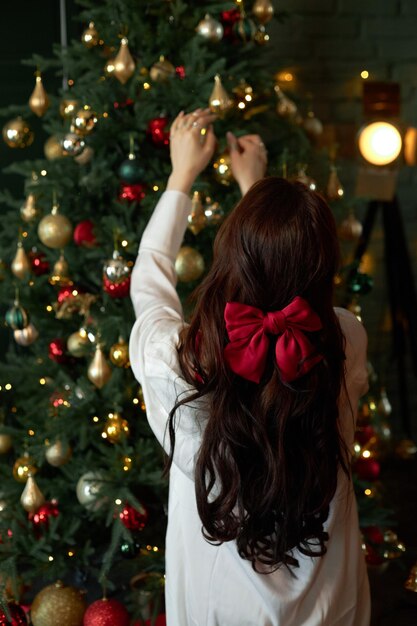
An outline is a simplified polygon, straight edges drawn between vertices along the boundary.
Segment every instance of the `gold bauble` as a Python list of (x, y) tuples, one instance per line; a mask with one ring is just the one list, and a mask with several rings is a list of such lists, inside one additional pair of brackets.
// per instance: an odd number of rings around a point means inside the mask
[(105, 491), (105, 485), (102, 473), (99, 471), (89, 471), (82, 475), (79, 479), (76, 486), (76, 495), (78, 500), (87, 510), (96, 511), (106, 502), (107, 498), (108, 497), (101, 493)]
[(214, 86), (209, 99), (209, 106), (212, 112), (221, 115), (227, 112), (233, 105), (233, 101), (223, 86), (221, 80), (220, 76), (217, 74), (214, 78)]
[(110, 360), (115, 366), (120, 367), (128, 368), (130, 366), (129, 355), (129, 347), (127, 343), (123, 338), (119, 338), (118, 342), (111, 346), (109, 356), (110, 356)]
[(61, 142), (62, 147), (64, 156), (68, 156), (67, 155), (75, 157), (81, 154), (85, 148), (86, 145), (83, 136), (79, 135), (74, 132), (68, 132), (63, 138)]
[(102, 431), (102, 437), (111, 443), (117, 443), (123, 436), (127, 437), (129, 434), (129, 425), (126, 419), (123, 418), (119, 412), (108, 413), (108, 415)]
[(193, 248), (188, 246), (184, 246), (180, 248), (175, 263), (175, 268), (178, 278), (181, 282), (190, 282), (198, 279), (203, 273), (205, 269), (204, 260), (201, 254)]
[(39, 238), (43, 244), (53, 249), (62, 248), (71, 241), (73, 229), (70, 220), (65, 216), (57, 212), (57, 207), (55, 206), (50, 214), (42, 218), (38, 226), (38, 234)]
[(4, 433), (0, 433), (0, 454), (6, 454), (8, 453), (12, 446), (12, 437), (9, 435)]
[(321, 121), (316, 117), (312, 111), (310, 111), (307, 116), (307, 117), (304, 121), (304, 128), (307, 134), (308, 134), (312, 137), (320, 136), (323, 132), (323, 125)]
[(91, 21), (88, 26), (83, 32), (81, 36), (81, 41), (87, 48), (91, 48), (95, 46), (99, 43), (99, 34), (95, 27), (94, 23), (95, 22)]
[(34, 220), (38, 217), (40, 211), (39, 210), (36, 205), (36, 198), (33, 193), (29, 193), (25, 200), (20, 209), (20, 213), (22, 220), (26, 222), (30, 222)]
[(341, 222), (338, 232), (340, 238), (344, 240), (351, 241), (359, 238), (362, 234), (363, 227), (360, 221), (358, 221), (352, 210), (346, 219)]
[(80, 165), (84, 165), (90, 162), (94, 154), (94, 149), (89, 146), (85, 146), (85, 147), (81, 153), (76, 156), (74, 156), (74, 161), (75, 161)]
[(35, 467), (33, 459), (26, 453), (17, 459), (14, 464), (13, 469), (13, 476), (17, 482), (26, 482), (29, 474), (35, 475), (38, 469)]
[(113, 75), (118, 79), (121, 84), (125, 84), (134, 73), (135, 69), (135, 63), (129, 49), (128, 45), (128, 41), (126, 37), (122, 38), (120, 48), (114, 60), (114, 66)]
[(115, 59), (113, 58), (109, 58), (106, 62), (104, 69), (105, 75), (109, 77), (112, 76), (113, 76), (115, 68)]
[(271, 21), (274, 15), (274, 8), (270, 0), (256, 0), (252, 8), (252, 12), (255, 17), (259, 23), (263, 25)]
[(67, 342), (67, 349), (70, 354), (76, 358), (83, 357), (87, 355), (91, 346), (88, 334), (85, 328), (81, 327), (79, 330), (73, 333), (68, 337)]
[(188, 227), (191, 232), (196, 235), (206, 226), (207, 220), (203, 204), (202, 198), (202, 194), (198, 191), (194, 191), (191, 204), (191, 209), (190, 213), (188, 217)]
[(327, 196), (329, 200), (334, 201), (342, 198), (344, 194), (344, 190), (342, 185), (339, 179), (336, 168), (332, 165), (331, 168), (329, 178), (327, 186)]
[(45, 501), (44, 497), (31, 473), (29, 473), (27, 479), (26, 484), (20, 498), (21, 503), (23, 507), (27, 512), (32, 513), (36, 512), (39, 508)]
[(97, 344), (94, 356), (88, 368), (87, 374), (89, 379), (97, 388), (101, 389), (110, 379), (112, 374), (112, 370), (107, 361), (100, 345)]
[(20, 330), (16, 329), (13, 333), (15, 341), (20, 345), (26, 347), (34, 343), (39, 336), (39, 333), (35, 326), (30, 322), (25, 328)]
[(31, 606), (31, 619), (33, 626), (83, 626), (83, 619), (86, 608), (86, 603), (82, 594), (78, 589), (69, 586), (65, 586), (60, 580), (55, 583), (46, 587), (40, 592), (36, 596)]
[(34, 89), (29, 99), (29, 106), (33, 113), (35, 113), (38, 117), (42, 117), (48, 109), (49, 105), (49, 99), (43, 85), (41, 76), (38, 71), (36, 74), (36, 81)]
[(412, 592), (417, 593), (417, 563), (415, 563), (412, 567), (410, 571), (409, 575), (404, 585), (405, 589)]
[(20, 117), (18, 117), (5, 124), (3, 128), (3, 139), (8, 146), (12, 148), (25, 148), (31, 145), (34, 138), (34, 134), (27, 122), (26, 122)]
[(60, 115), (65, 119), (72, 119), (75, 113), (79, 107), (79, 103), (77, 99), (66, 98), (61, 101), (59, 108)]
[(218, 21), (213, 18), (210, 14), (206, 14), (204, 18), (200, 21), (196, 28), (196, 32), (205, 39), (212, 42), (216, 43), (220, 41), (223, 37), (224, 31), (222, 24)]
[(11, 271), (15, 277), (21, 280), (27, 278), (30, 273), (31, 269), (31, 265), (29, 259), (24, 250), (22, 242), (18, 241), (17, 248), (15, 256), (11, 264)]
[(78, 110), (72, 120), (72, 125), (73, 129), (76, 134), (81, 136), (85, 136), (91, 133), (94, 129), (98, 121), (97, 114), (88, 106), (84, 106), (82, 109)]
[(51, 466), (55, 467), (59, 467), (67, 463), (70, 459), (72, 455), (71, 447), (67, 444), (64, 444), (59, 440), (51, 445), (47, 446), (45, 453), (45, 457), (47, 461)]
[(53, 160), (61, 158), (65, 156), (62, 145), (59, 139), (55, 135), (51, 135), (46, 141), (44, 145), (44, 151), (45, 157), (49, 160)]
[(152, 66), (150, 70), (150, 77), (152, 81), (159, 82), (163, 82), (169, 79), (170, 77), (175, 76), (176, 72), (174, 65), (167, 60), (164, 56), (160, 56), (160, 60)]
[(416, 457), (417, 453), (417, 444), (413, 440), (409, 439), (403, 439), (398, 442), (395, 448), (396, 455), (405, 460), (412, 459)]
[(50, 284), (55, 285), (60, 285), (62, 286), (71, 283), (69, 276), (69, 265), (62, 253), (59, 258), (54, 265), (52, 272), (49, 278)]
[(274, 89), (276, 94), (277, 100), (277, 105), (276, 109), (279, 116), (284, 117), (294, 117), (297, 113), (297, 105), (289, 98), (285, 94), (281, 89), (279, 85), (275, 85)]
[(213, 164), (214, 174), (215, 179), (222, 185), (229, 186), (234, 179), (231, 166), (231, 161), (230, 156), (228, 152), (224, 152), (219, 156)]

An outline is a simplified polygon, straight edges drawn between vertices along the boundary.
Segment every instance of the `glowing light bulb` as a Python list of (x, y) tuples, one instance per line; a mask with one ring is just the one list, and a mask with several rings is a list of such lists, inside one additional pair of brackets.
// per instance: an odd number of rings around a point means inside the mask
[(402, 141), (401, 134), (395, 126), (386, 122), (375, 122), (366, 126), (360, 131), (359, 138), (359, 149), (361, 154), (365, 160), (374, 165), (383, 166), (392, 163), (400, 154), (402, 147)]

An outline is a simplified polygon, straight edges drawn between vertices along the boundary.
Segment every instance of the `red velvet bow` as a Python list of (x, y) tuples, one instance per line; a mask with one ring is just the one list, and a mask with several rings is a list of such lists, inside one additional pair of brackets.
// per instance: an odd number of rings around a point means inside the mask
[(304, 375), (316, 364), (322, 360), (323, 356), (317, 352), (306, 336), (304, 331), (318, 331), (323, 327), (319, 317), (312, 309), (307, 301), (297, 295), (290, 304), (280, 311), (271, 312), (265, 314), (258, 308), (235, 302), (230, 302), (226, 304), (224, 315), (226, 327), (230, 342), (226, 347), (224, 353), (226, 361), (231, 370), (244, 378), (253, 382), (259, 383), (265, 369), (270, 339), (268, 335), (278, 335), (275, 349), (276, 361), (281, 374), (281, 379), (285, 382), (290, 382)]

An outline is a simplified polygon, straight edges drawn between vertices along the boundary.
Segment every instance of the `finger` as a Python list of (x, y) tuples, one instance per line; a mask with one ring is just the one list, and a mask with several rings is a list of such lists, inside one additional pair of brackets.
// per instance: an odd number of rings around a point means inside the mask
[(212, 153), (213, 153), (217, 143), (217, 139), (214, 133), (213, 127), (214, 126), (210, 125), (207, 130), (205, 137), (204, 150), (208, 155), (212, 155)]
[(181, 121), (184, 116), (184, 111), (182, 110), (176, 117), (173, 122), (171, 126), (171, 132), (177, 130), (179, 125), (180, 119)]
[(233, 151), (238, 151), (239, 149), (239, 144), (237, 139), (229, 130), (226, 135), (228, 145), (230, 150)]

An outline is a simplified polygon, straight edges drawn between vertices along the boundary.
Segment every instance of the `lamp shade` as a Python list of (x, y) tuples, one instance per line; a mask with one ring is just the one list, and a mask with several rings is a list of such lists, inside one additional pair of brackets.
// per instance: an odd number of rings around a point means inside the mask
[(396, 160), (402, 149), (402, 138), (400, 133), (394, 125), (387, 122), (378, 121), (368, 124), (361, 129), (358, 140), (360, 152), (364, 159), (373, 165), (384, 166), (389, 164)]

